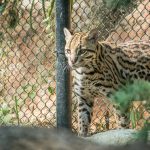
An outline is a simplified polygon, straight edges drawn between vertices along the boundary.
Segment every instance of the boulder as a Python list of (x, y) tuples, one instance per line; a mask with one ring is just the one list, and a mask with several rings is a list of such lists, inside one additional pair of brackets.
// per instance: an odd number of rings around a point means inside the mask
[(138, 142), (138, 143), (126, 145), (127, 146), (114, 146), (98, 144), (89, 141), (82, 138), (77, 137), (74, 135), (65, 130), (48, 129), (44, 128), (40, 128), (14, 127), (1, 127), (0, 130), (0, 150), (134, 150), (132, 149), (141, 150), (148, 150), (150, 147), (150, 145), (143, 143)]
[[(89, 137), (86, 137), (85, 139), (93, 142), (96, 143), (104, 145), (124, 145), (130, 143), (136, 142), (137, 138), (137, 134), (140, 133), (136, 130), (130, 129), (120, 129), (116, 130), (110, 130), (108, 131), (95, 134)], [(150, 139), (150, 133), (149, 135), (149, 141)]]

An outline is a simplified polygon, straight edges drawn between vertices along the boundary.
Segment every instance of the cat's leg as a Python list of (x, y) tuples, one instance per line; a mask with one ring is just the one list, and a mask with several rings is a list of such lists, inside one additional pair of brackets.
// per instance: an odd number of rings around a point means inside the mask
[(88, 100), (78, 96), (78, 128), (79, 136), (87, 136), (90, 123), (91, 123), (92, 111), (93, 106), (93, 102), (92, 102)]
[(129, 119), (130, 115), (129, 112), (129, 108), (128, 108), (123, 111), (121, 111), (121, 109), (117, 106), (116, 105), (114, 106), (117, 117), (117, 124), (119, 129), (123, 128), (128, 129), (130, 124), (130, 117)]

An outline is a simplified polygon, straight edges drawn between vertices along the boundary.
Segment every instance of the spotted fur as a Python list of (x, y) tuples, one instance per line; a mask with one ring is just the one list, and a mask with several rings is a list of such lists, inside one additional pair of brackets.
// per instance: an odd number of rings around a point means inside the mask
[[(66, 40), (65, 53), (68, 60), (69, 65), (72, 69), (72, 73), (74, 78), (73, 85), (74, 83), (74, 91), (78, 99), (78, 107), (79, 115), (78, 113), (79, 131), (79, 135), (86, 136), (88, 132), (88, 127), (91, 121), (93, 103), (95, 97), (108, 96), (112, 92), (118, 89), (120, 86), (125, 84), (128, 80), (132, 81), (136, 79), (142, 79), (150, 81), (150, 43), (141, 41), (137, 42), (130, 42), (122, 44), (115, 46), (113, 44), (105, 42), (99, 42), (98, 39), (97, 31), (93, 30), (89, 33), (84, 33), (80, 32), (73, 35), (66, 29), (64, 29)], [(129, 122), (127, 113), (122, 115), (118, 109), (117, 111), (118, 115), (120, 119), (119, 124), (120, 127), (129, 128)]]

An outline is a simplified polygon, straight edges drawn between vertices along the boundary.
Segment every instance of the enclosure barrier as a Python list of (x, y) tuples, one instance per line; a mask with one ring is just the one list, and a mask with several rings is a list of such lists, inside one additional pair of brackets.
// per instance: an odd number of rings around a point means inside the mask
[(65, 44), (65, 39), (63, 30), (64, 28), (65, 27), (69, 29), (70, 29), (70, 8), (71, 10), (70, 4), (70, 0), (56, 0), (56, 44), (57, 62), (57, 70), (56, 87), (57, 103), (56, 107), (57, 117), (57, 127), (66, 128), (70, 128), (71, 130), (71, 95), (70, 76), (70, 71), (66, 68), (67, 64), (67, 63), (64, 50)]

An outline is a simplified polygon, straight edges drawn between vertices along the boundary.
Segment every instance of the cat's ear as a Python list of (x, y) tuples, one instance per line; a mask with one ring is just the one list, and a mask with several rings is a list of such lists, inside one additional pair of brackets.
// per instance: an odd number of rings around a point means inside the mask
[(64, 32), (65, 38), (66, 41), (70, 40), (72, 36), (70, 31), (66, 28), (64, 28)]
[(91, 42), (95, 42), (98, 41), (99, 33), (97, 28), (96, 28), (92, 30), (88, 33), (87, 39), (93, 41)]

